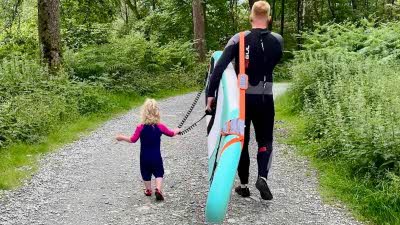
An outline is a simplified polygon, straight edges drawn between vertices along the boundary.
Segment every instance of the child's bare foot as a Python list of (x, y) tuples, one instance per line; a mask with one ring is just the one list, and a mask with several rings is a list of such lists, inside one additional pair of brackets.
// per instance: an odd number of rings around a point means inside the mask
[(164, 198), (160, 190), (156, 189), (155, 192), (156, 200), (161, 201), (165, 200), (164, 199)]
[(144, 192), (145, 195), (147, 196), (151, 196), (152, 195), (152, 191), (148, 189), (147, 188)]

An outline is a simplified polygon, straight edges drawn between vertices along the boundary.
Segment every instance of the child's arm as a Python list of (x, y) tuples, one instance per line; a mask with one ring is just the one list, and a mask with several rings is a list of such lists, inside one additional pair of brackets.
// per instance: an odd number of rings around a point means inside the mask
[(170, 130), (168, 127), (161, 123), (159, 124), (158, 125), (158, 126), (160, 130), (163, 134), (167, 136), (172, 137), (176, 135), (181, 131), (179, 130), (181, 129), (177, 128), (173, 130)]
[(136, 143), (137, 141), (140, 137), (141, 132), (144, 126), (142, 125), (138, 125), (136, 129), (134, 134), (130, 137), (122, 135), (117, 135), (116, 139), (119, 141), (124, 141), (130, 143)]
[(117, 141), (124, 141), (129, 143), (133, 143), (131, 141), (131, 138), (127, 136), (119, 134), (119, 135), (116, 136)]

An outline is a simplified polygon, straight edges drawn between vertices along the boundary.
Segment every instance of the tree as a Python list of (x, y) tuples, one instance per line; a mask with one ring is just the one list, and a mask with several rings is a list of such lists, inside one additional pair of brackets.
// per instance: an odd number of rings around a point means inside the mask
[(299, 50), (301, 46), (301, 37), (304, 25), (305, 13), (305, 0), (297, 0), (297, 35), (297, 45)]
[(205, 27), (204, 12), (202, 0), (193, 0), (192, 4), (193, 16), (194, 38), (195, 48), (196, 48), (199, 55), (200, 62), (205, 60), (206, 49), (205, 36)]
[(355, 11), (357, 10), (357, 1), (355, 0), (351, 0), (351, 4), (354, 12)]
[(39, 44), (43, 61), (48, 64), (49, 68), (53, 70), (57, 69), (61, 63), (61, 58), (60, 35), (60, 0), (38, 0), (38, 28)]
[(276, 0), (273, 0), (272, 7), (272, 15), (270, 25), (269, 29), (272, 30), (273, 28), (273, 23), (275, 22), (276, 18), (275, 19), (276, 15)]
[(281, 28), (280, 33), (283, 37), (284, 33), (284, 29), (285, 15), (285, 0), (281, 0)]
[(139, 12), (137, 4), (137, 0), (133, 0), (133, 4), (130, 0), (125, 0), (125, 2), (134, 14), (136, 18), (137, 19), (141, 19), (142, 17), (140, 13)]
[(236, 32), (237, 30), (238, 25), (236, 19), (237, 12), (237, 8), (238, 0), (230, 0), (229, 3), (230, 16), (232, 20), (232, 28), (233, 32)]
[(334, 4), (336, 4), (331, 1), (333, 0), (328, 0), (328, 6), (331, 13), (333, 19), (337, 18), (336, 17), (335, 12), (335, 8)]
[(303, 19), (302, 16), (303, 0), (297, 0), (297, 32), (299, 35), (302, 29), (302, 23)]

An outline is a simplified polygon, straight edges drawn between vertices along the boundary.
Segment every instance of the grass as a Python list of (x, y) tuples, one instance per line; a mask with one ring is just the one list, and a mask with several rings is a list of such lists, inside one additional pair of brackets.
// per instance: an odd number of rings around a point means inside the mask
[[(43, 140), (42, 143), (30, 145), (22, 143), (15, 144), (1, 150), (0, 159), (0, 189), (12, 189), (20, 186), (23, 181), (31, 176), (36, 171), (38, 166), (37, 163), (41, 155), (55, 150), (66, 144), (78, 139), (82, 136), (94, 130), (100, 125), (111, 118), (128, 111), (130, 109), (138, 106), (142, 104), (145, 98), (144, 96), (131, 96), (120, 94), (110, 95), (110, 99), (119, 105), (112, 111), (105, 113), (99, 113), (84, 117), (83, 117), (72, 123), (68, 124), (62, 124)], [(193, 88), (182, 88), (182, 89), (171, 91), (160, 91), (150, 96), (159, 99), (178, 95), (190, 92), (196, 90)]]
[(363, 221), (367, 224), (396, 225), (400, 225), (400, 205), (396, 203), (394, 199), (398, 199), (400, 192), (400, 187), (391, 185), (377, 188), (366, 180), (352, 176), (350, 173), (346, 164), (337, 160), (321, 160), (315, 156), (317, 144), (306, 140), (305, 135), (306, 123), (306, 119), (298, 112), (293, 111), (292, 107), (293, 103), (289, 92), (277, 99), (276, 104), (276, 119), (286, 122), (279, 126), (288, 130), (290, 136), (286, 137), (283, 136), (277, 137), (278, 141), (284, 143), (295, 146), (299, 154), (307, 156), (311, 160), (312, 166), (316, 168), (319, 172), (319, 181), (321, 194), (325, 201), (332, 204), (343, 203), (349, 208), (356, 218)]

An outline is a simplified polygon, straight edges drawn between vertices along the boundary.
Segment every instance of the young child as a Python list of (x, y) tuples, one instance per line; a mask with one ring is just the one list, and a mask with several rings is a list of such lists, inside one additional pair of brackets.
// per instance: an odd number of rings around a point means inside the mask
[(179, 133), (179, 129), (177, 128), (173, 130), (168, 129), (164, 124), (160, 123), (160, 115), (157, 103), (154, 99), (147, 99), (142, 107), (141, 114), (141, 124), (138, 125), (132, 137), (121, 135), (117, 135), (116, 139), (119, 141), (123, 141), (131, 143), (135, 143), (140, 138), (141, 145), (140, 160), (140, 170), (145, 186), (145, 196), (152, 196), (151, 179), (152, 175), (154, 175), (156, 184), (155, 195), (157, 200), (163, 201), (164, 199), (162, 192), (161, 193), (164, 172), (163, 163), (160, 150), (161, 135), (163, 134), (172, 137)]

